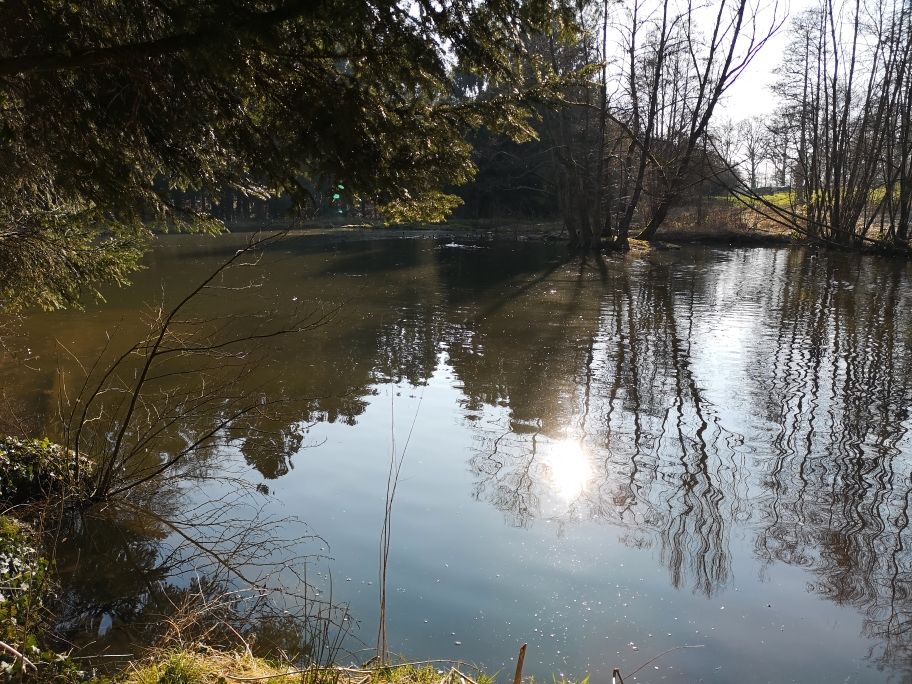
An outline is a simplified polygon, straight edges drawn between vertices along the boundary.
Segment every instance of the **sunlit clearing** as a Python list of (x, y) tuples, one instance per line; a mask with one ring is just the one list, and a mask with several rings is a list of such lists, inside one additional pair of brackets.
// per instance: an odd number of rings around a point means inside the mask
[(555, 443), (548, 449), (545, 464), (548, 470), (549, 483), (556, 494), (568, 501), (574, 499), (580, 495), (592, 477), (593, 473), (589, 454), (579, 442), (567, 439)]

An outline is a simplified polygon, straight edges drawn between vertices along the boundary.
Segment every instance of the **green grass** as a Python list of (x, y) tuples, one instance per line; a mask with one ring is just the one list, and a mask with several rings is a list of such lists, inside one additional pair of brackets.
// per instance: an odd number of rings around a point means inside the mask
[[(781, 208), (791, 208), (796, 200), (794, 191), (781, 191), (781, 192), (759, 195), (762, 200), (768, 203)], [(742, 201), (731, 195), (725, 195), (711, 198), (729, 204), (740, 206), (742, 205)], [(759, 201), (742, 195), (743, 202), (749, 206), (760, 205)]]
[[(395, 665), (376, 668), (371, 675), (370, 684), (439, 684), (447, 676), (447, 670), (437, 668), (432, 664), (409, 664)], [(494, 684), (496, 675), (490, 675), (480, 672), (473, 675), (474, 684)], [(453, 675), (450, 681), (460, 683), (460, 673), (450, 670), (448, 674)]]
[[(782, 191), (782, 192), (760, 195), (761, 199), (768, 203), (781, 208), (790, 208), (798, 204), (794, 191)], [(876, 204), (884, 199), (887, 189), (883, 186), (879, 186), (871, 189), (869, 196), (869, 203)], [(899, 188), (893, 191), (894, 197), (899, 198)], [(749, 205), (755, 201), (750, 198), (744, 198)], [(737, 203), (739, 201), (731, 197), (730, 201)]]
[(794, 206), (796, 199), (795, 193), (792, 191), (780, 191), (782, 192), (773, 193), (761, 196), (763, 200), (775, 206), (783, 208), (788, 208)]

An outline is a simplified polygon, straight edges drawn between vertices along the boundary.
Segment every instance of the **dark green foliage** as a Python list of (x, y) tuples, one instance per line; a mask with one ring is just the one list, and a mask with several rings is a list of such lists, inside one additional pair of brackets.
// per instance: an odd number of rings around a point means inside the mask
[[(88, 0), (11, 0), (0, 4), (0, 306), (10, 309), (36, 303), (48, 308), (72, 305), (86, 284), (109, 280), (121, 283), (136, 266), (152, 229), (219, 230), (219, 222), (169, 202), (168, 190), (233, 191), (260, 198), (287, 194), (304, 213), (313, 206), (312, 185), (343, 182), (347, 201), (370, 201), (390, 220), (440, 220), (460, 201), (441, 189), (466, 182), (474, 171), (464, 133), (482, 125), (520, 138), (532, 135), (524, 102), (540, 92), (541, 74), (523, 63), (520, 36), (547, 22), (546, 2), (514, 0), (397, 3), (390, 0)], [(483, 100), (455, 98), (452, 64), (486, 82)]]
[(509, 217), (544, 219), (558, 218), (557, 178), (552, 155), (547, 144), (538, 139), (519, 144), (506, 136), (493, 134), (485, 129), (470, 137), (473, 148), (473, 160), (478, 170), (473, 181), (456, 191), (465, 204), (454, 213), (458, 218), (483, 219)]

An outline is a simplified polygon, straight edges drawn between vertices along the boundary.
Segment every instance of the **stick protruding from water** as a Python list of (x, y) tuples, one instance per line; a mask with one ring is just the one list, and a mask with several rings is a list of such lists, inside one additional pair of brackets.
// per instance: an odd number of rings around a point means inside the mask
[(520, 646), (514, 678), (513, 684), (521, 684), (524, 659), (527, 647), (525, 643)]

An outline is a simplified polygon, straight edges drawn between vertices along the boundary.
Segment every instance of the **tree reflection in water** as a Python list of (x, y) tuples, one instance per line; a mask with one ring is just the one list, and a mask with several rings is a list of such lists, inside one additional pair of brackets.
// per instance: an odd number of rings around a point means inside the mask
[[(479, 359), (482, 354), (450, 354), (473, 407), (491, 402), (492, 394), (510, 410), (489, 410), (473, 424), (478, 432), (476, 453), (469, 462), (476, 477), (476, 496), (501, 508), (512, 525), (528, 526), (536, 517), (556, 514), (542, 506), (550, 486), (541, 456), (542, 445), (571, 432), (598, 453), (592, 478), (558, 515), (610, 521), (629, 526), (628, 543), (658, 546), (674, 587), (688, 587), (709, 596), (731, 580), (729, 537), (734, 526), (746, 522), (754, 532), (757, 557), (766, 562), (778, 561), (807, 567), (817, 578), (810, 589), (836, 602), (854, 605), (865, 617), (864, 635), (883, 645), (873, 656), (888, 665), (905, 667), (912, 657), (912, 563), (909, 513), (912, 479), (907, 411), (912, 399), (912, 325), (906, 267), (838, 255), (821, 256), (796, 250), (756, 256), (739, 254), (708, 268), (658, 259), (645, 273), (613, 268), (600, 308), (572, 327), (554, 326), (564, 337), (548, 341), (547, 348), (502, 349), (503, 339), (481, 322), (466, 339), (499, 365)], [(732, 297), (753, 305), (737, 367), (716, 354), (712, 328), (714, 318), (723, 320)], [(560, 310), (576, 316), (591, 293), (571, 289)], [(734, 294), (724, 279), (734, 272), (745, 273)], [(736, 390), (726, 389), (726, 373), (739, 373)], [(731, 398), (742, 404), (731, 411), (717, 402)]]
[[(276, 423), (252, 426), (235, 444), (245, 459), (269, 479), (288, 473), (314, 420), (356, 424), (380, 384), (399, 381), (421, 386), (445, 363), (461, 393), (459, 411), (473, 433), (474, 449), (468, 460), (476, 498), (500, 509), (509, 524), (524, 528), (545, 517), (565, 527), (581, 519), (622, 526), (627, 544), (655, 548), (674, 586), (710, 597), (733, 583), (733, 534), (749, 536), (758, 560), (803, 566), (816, 578), (810, 589), (833, 601), (854, 606), (865, 616), (865, 635), (882, 645), (872, 656), (886, 665), (906, 667), (912, 655), (912, 561), (909, 519), (912, 466), (908, 411), (912, 400), (912, 298), (908, 267), (900, 262), (789, 249), (657, 252), (641, 258), (565, 261), (544, 245), (468, 250), (443, 249), (432, 241), (360, 241), (329, 257), (302, 247), (295, 257), (320, 267), (307, 273), (307, 282), (324, 302), (344, 303), (338, 324), (317, 331), (302, 348), (287, 348), (272, 362), (270, 391), (293, 407)], [(299, 293), (304, 286), (299, 268), (284, 256), (272, 263), (269, 286), (281, 293)]]
[[(782, 285), (775, 303), (783, 319), (766, 365), (772, 369), (766, 412), (777, 429), (764, 466), (763, 492), (759, 497), (757, 554), (767, 562), (782, 561), (809, 567), (817, 578), (811, 589), (837, 602), (854, 605), (864, 616), (864, 634), (883, 644), (882, 660), (892, 664), (908, 664), (912, 658), (912, 560), (908, 513), (912, 486), (907, 411), (912, 397), (908, 290), (902, 286), (907, 273), (898, 265), (878, 269), (870, 262), (831, 258), (815, 264), (805, 255), (790, 255), (785, 266), (800, 275)], [(817, 297), (807, 297), (808, 290), (819, 293)]]
[[(487, 356), (511, 361), (499, 363), (497, 370), (470, 367), (482, 354), (450, 355), (460, 378), (493, 378), (510, 407), (507, 425), (490, 419), (474, 421), (479, 430), (478, 449), (470, 464), (478, 476), (476, 494), (504, 510), (512, 524), (526, 526), (539, 516), (542, 496), (549, 487), (547, 461), (541, 458), (542, 442), (548, 444), (569, 429), (592, 448), (592, 475), (559, 515), (614, 521), (629, 527), (631, 544), (658, 544), (675, 587), (688, 586), (709, 596), (730, 578), (730, 559), (727, 545), (728, 521), (745, 513), (743, 471), (736, 466), (742, 437), (725, 429), (694, 376), (691, 359), (696, 278), (677, 279), (671, 268), (657, 264), (648, 280), (609, 270), (606, 295), (598, 309), (585, 306), (592, 296), (586, 288), (571, 288), (572, 297), (561, 303), (565, 314), (554, 328), (557, 338), (525, 360), (496, 347), (499, 341), (482, 327), (471, 335), (476, 345), (485, 346)], [(466, 380), (466, 391), (484, 393)], [(575, 338), (561, 338), (569, 330)], [(500, 430), (490, 430), (493, 421)]]
[(191, 493), (161, 490), (154, 492), (154, 501), (115, 503), (102, 509), (67, 514), (58, 522), (54, 561), (61, 588), (53, 603), (58, 632), (64, 645), (80, 647), (82, 653), (128, 653), (165, 639), (190, 643), (200, 639), (211, 645), (251, 646), (259, 656), (287, 656), (300, 663), (328, 663), (334, 660), (351, 625), (346, 606), (336, 604), (307, 579), (307, 570), (324, 560), (324, 542), (294, 519), (269, 516), (251, 493), (233, 485), (221, 496), (194, 502)]

